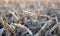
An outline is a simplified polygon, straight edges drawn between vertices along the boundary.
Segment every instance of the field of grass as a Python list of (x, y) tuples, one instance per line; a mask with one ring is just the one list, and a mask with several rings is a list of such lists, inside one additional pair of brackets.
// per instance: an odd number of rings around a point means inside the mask
[(60, 36), (60, 0), (0, 0), (0, 36)]

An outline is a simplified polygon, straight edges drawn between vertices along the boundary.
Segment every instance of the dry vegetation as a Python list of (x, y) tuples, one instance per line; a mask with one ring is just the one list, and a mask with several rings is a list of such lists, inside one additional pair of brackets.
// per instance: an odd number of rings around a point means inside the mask
[(0, 36), (60, 36), (60, 0), (0, 0)]

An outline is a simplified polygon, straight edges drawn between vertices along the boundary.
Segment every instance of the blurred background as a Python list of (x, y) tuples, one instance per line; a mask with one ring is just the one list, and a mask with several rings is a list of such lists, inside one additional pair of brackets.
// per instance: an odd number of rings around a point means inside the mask
[[(23, 9), (26, 10), (30, 11), (35, 12), (36, 9), (39, 9), (43, 12), (41, 13), (46, 13), (46, 10), (51, 8), (56, 9), (60, 9), (60, 0), (0, 0), (0, 13), (3, 9), (4, 11), (2, 12), (6, 12), (6, 10), (14, 8), (18, 11), (23, 10)], [(32, 11), (32, 9), (33, 9), (33, 10)]]

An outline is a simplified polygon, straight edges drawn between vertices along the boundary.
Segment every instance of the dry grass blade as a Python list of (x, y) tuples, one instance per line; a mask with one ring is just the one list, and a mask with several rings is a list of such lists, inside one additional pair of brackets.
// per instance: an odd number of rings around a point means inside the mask
[(49, 22), (48, 20), (42, 28), (41, 28), (39, 32), (34, 35), (35, 36), (39, 36), (42, 30), (43, 30), (48, 26), (50, 22), (52, 22), (50, 19)]
[(58, 26), (59, 28), (60, 23), (57, 23), (57, 24), (53, 26), (50, 30), (50, 33), (56, 29)]
[(14, 23), (15, 26), (19, 27), (24, 30), (27, 30), (28, 31), (30, 35), (34, 35), (33, 34), (26, 26), (19, 24)]
[(28, 27), (24, 27), (26, 26), (20, 24), (14, 23), (15, 26), (19, 27), (24, 30), (28, 29), (26, 28)]
[(11, 12), (9, 9), (9, 11), (18, 21), (19, 18), (13, 13), (15, 12)]

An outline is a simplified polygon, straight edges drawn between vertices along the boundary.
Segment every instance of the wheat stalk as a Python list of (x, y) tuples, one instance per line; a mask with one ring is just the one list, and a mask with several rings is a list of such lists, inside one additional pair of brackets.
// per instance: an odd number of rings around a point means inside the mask
[(14, 23), (19, 23), (19, 22), (24, 20), (24, 19), (28, 17), (29, 16), (24, 16), (20, 18)]
[(33, 18), (37, 19), (36, 15), (35, 14), (37, 13), (32, 13), (28, 11), (23, 10), (23, 13), (33, 17)]
[(24, 30), (27, 30), (28, 31), (30, 35), (34, 35), (33, 34), (26, 26), (19, 24), (14, 23), (15, 26), (19, 27)]
[(13, 8), (14, 12), (17, 17), (19, 17), (19, 15), (18, 11)]
[[(14, 30), (16, 29), (12, 26), (7, 23), (6, 15), (3, 15), (3, 18), (1, 17), (1, 21), (3, 26), (3, 25), (5, 30), (7, 31), (8, 34), (8, 36), (10, 36), (11, 35), (11, 32), (14, 34), (15, 31)], [(12, 31), (10, 32), (10, 31)]]
[[(33, 35), (32, 32), (26, 27), (24, 25), (18, 24), (17, 23), (19, 23), (19, 21), (24, 20), (24, 18), (26, 18), (27, 16), (25, 16), (19, 19), (14, 13), (11, 12), (11, 11), (9, 12), (14, 15), (15, 18), (17, 19), (16, 24), (14, 24), (15, 26), (20, 27), (21, 29), (26, 30), (30, 33), (30, 35)], [(17, 18), (16, 18), (17, 17)], [(18, 19), (17, 18), (18, 18)]]

